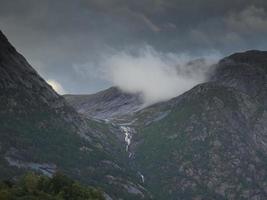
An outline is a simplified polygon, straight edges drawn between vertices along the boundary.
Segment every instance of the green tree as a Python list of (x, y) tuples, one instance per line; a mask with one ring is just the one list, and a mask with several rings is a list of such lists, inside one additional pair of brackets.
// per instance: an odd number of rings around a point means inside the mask
[(102, 193), (98, 190), (94, 188), (83, 186), (79, 183), (70, 179), (62, 174), (58, 173), (51, 178), (34, 174), (34, 173), (27, 174), (18, 181), (14, 183), (8, 182), (4, 182), (0, 183), (0, 200), (104, 200)]

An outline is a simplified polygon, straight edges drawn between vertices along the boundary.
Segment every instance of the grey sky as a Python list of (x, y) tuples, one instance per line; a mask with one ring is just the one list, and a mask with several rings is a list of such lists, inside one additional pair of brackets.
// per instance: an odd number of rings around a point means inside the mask
[(91, 93), (107, 87), (112, 84), (103, 78), (102, 70), (98, 63), (104, 57), (114, 52), (138, 48), (148, 45), (161, 52), (171, 52), (175, 54), (185, 53), (200, 56), (214, 52), (225, 55), (238, 51), (250, 49), (267, 49), (267, 0), (138, 0), (38, 0), (0, 0), (0, 28), (15, 46), (30, 62), (46, 80), (54, 80), (62, 85), (65, 91), (69, 93)]

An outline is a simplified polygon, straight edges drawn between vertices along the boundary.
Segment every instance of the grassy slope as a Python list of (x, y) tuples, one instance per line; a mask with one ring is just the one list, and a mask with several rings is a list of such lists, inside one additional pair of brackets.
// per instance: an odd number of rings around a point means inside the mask
[[(87, 121), (91, 130), (86, 134), (90, 137), (89, 141), (82, 138), (74, 130), (72, 126), (62, 119), (60, 115), (44, 107), (38, 109), (38, 112), (24, 112), (20, 113), (11, 112), (1, 113), (0, 118), (0, 135), (1, 139), (0, 144), (1, 145), (0, 174), (1, 179), (5, 179), (24, 173), (25, 170), (9, 166), (4, 158), (7, 153), (11, 148), (15, 148), (19, 153), (18, 157), (25, 161), (39, 163), (51, 163), (56, 164), (59, 170), (71, 177), (81, 181), (84, 183), (93, 185), (104, 188), (106, 192), (113, 194), (118, 194), (122, 197), (132, 198), (120, 188), (109, 185), (106, 175), (118, 176), (126, 180), (131, 180), (131, 176), (135, 178), (135, 174), (128, 170), (127, 162), (123, 159), (127, 157), (124, 149), (115, 137), (111, 134), (108, 126), (104, 124), (93, 121)], [(121, 167), (121, 169), (103, 164), (104, 160), (112, 161)], [(81, 151), (81, 147), (85, 147), (86, 151)]]
[[(169, 115), (161, 120), (139, 129), (139, 140), (143, 142), (138, 146), (136, 154), (136, 161), (146, 178), (146, 185), (158, 199), (191, 199), (195, 198), (208, 199), (243, 199), (245, 191), (257, 188), (264, 195), (262, 188), (266, 181), (266, 177), (255, 178), (256, 172), (249, 171), (246, 167), (250, 164), (260, 169), (267, 170), (266, 156), (263, 156), (250, 146), (251, 140), (246, 129), (237, 127), (232, 122), (236, 121), (244, 127), (246, 127), (244, 117), (241, 108), (246, 106), (244, 101), (250, 101), (236, 91), (219, 86), (212, 86), (204, 85), (203, 90), (199, 86), (188, 93), (186, 98), (181, 100), (177, 105), (173, 107)], [(239, 162), (238, 166), (233, 166), (234, 161)], [(234, 170), (240, 168), (240, 174)], [(256, 158), (261, 161), (256, 163)]]

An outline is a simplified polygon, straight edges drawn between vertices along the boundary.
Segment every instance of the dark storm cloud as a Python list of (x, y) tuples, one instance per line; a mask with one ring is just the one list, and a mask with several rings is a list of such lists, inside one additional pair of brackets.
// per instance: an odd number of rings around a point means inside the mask
[(247, 49), (266, 49), (267, 45), (266, 39), (267, 29), (267, 2), (263, 0), (227, 0), (223, 1), (207, 0), (139, 0), (135, 1), (129, 0), (44, 0), (40, 1), (32, 0), (0, 0), (0, 27), (19, 51), (23, 53), (40, 73), (47, 79), (59, 82), (67, 92), (78, 93), (89, 93), (107, 87), (110, 83), (99, 78), (102, 73), (98, 63), (104, 56), (119, 51), (130, 48), (138, 48), (144, 45), (152, 46), (157, 51), (178, 53), (186, 53), (194, 55), (202, 55), (214, 51), (226, 54)]

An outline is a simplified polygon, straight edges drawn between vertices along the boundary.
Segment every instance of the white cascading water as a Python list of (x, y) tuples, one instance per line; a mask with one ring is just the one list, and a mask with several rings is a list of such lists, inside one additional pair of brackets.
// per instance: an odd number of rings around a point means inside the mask
[[(130, 148), (132, 138), (133, 136), (132, 132), (133, 132), (132, 128), (125, 126), (120, 126), (120, 128), (123, 133), (125, 137), (124, 139), (126, 143), (126, 152), (128, 152), (128, 157), (131, 158), (132, 154), (130, 151), (129, 146)], [(145, 182), (145, 178), (143, 174), (142, 173), (138, 171), (137, 173), (140, 177), (143, 184)]]
[[(132, 134), (131, 133), (131, 128), (124, 126), (120, 126), (120, 128), (124, 134), (125, 136), (126, 148), (126, 152), (130, 151), (129, 150), (129, 146), (131, 145)], [(131, 154), (130, 152), (129, 155)]]
[(138, 172), (138, 174), (141, 178), (143, 184), (145, 182), (145, 178), (143, 174), (140, 172)]

